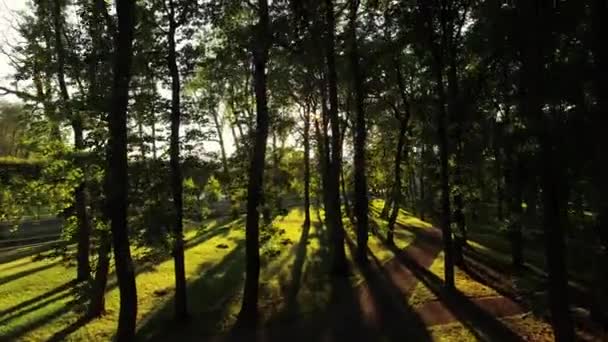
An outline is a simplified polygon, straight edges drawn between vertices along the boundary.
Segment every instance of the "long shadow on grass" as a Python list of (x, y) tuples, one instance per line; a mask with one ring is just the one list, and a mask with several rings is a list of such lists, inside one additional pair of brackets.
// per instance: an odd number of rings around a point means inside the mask
[[(67, 313), (73, 309), (75, 302), (69, 302), (64, 305), (57, 308), (33, 320), (27, 322), (26, 324), (18, 326), (4, 335), (0, 335), (0, 341), (11, 341), (18, 340), (23, 335), (31, 331), (41, 327)], [(47, 302), (39, 304), (40, 307), (47, 305), (54, 301), (72, 295), (68, 292)], [(1, 322), (0, 325), (6, 324), (5, 322)], [(21, 315), (20, 311), (19, 315)]]
[[(8, 308), (4, 309), (0, 312), (0, 317), (11, 314), (32, 305), (49, 298), (59, 293), (69, 289), (75, 285), (76, 281), (71, 281), (66, 283), (65, 283), (40, 295), (30, 299)], [(3, 324), (4, 318), (0, 323)]]
[[(186, 341), (191, 340), (196, 341), (200, 340), (201, 336), (208, 335), (214, 331), (225, 317), (229, 308), (229, 304), (239, 293), (243, 279), (245, 256), (244, 240), (241, 240), (220, 262), (209, 268), (202, 267), (199, 271), (202, 275), (188, 283), (187, 292), (192, 324), (181, 324), (173, 320), (174, 308), (174, 297), (169, 300), (159, 309), (143, 320), (137, 333), (137, 339), (146, 341), (155, 340), (173, 340)], [(179, 336), (178, 340), (174, 336)]]
[[(377, 339), (385, 338), (390, 341), (404, 341), (408, 340), (423, 341), (433, 341), (423, 321), (409, 304), (400, 289), (393, 281), (379, 259), (369, 250), (368, 254), (370, 258), (368, 262), (358, 266), (365, 280), (359, 287), (360, 296), (359, 305), (366, 313), (367, 321), (371, 321), (372, 333), (371, 337)], [(348, 235), (346, 241), (352, 255), (356, 254), (356, 244)]]
[(0, 278), (0, 285), (2, 285), (21, 278), (24, 277), (28, 276), (35, 273), (40, 272), (45, 270), (56, 266), (59, 262), (60, 261), (54, 261), (56, 262), (49, 263), (33, 268), (16, 273), (2, 278)]
[[(66, 291), (74, 286), (74, 282), (70, 282), (51, 290), (44, 294), (28, 300), (0, 312), (0, 316), (11, 315), (0, 320), (0, 325), (4, 325), (17, 318), (40, 309), (56, 301), (73, 295), (72, 291)], [(74, 306), (76, 302), (71, 302), (62, 309), (56, 310), (33, 321), (27, 325), (10, 332), (8, 340), (19, 337), (28, 331), (44, 325), (54, 319), (70, 311)], [(222, 235), (226, 235), (229, 231), (228, 227), (216, 227), (216, 229), (210, 229), (201, 233), (190, 239), (186, 243), (186, 248), (191, 248), (216, 236)], [(90, 321), (90, 317), (82, 316), (75, 322), (54, 334), (51, 340), (60, 341)], [(146, 262), (136, 267), (136, 275), (144, 272), (153, 270), (155, 265), (170, 259), (170, 255), (163, 258), (155, 260), (155, 262)], [(106, 293), (112, 290), (118, 285), (116, 281), (115, 277), (110, 277), (114, 279), (106, 286)], [(230, 222), (229, 220), (222, 224), (239, 222), (237, 220)]]
[(503, 324), (496, 318), (484, 311), (463, 294), (457, 290), (449, 290), (445, 289), (443, 281), (436, 275), (424, 267), (420, 265), (405, 251), (389, 246), (394, 253), (397, 261), (401, 263), (414, 273), (418, 280), (422, 282), (458, 319), (472, 333), (480, 340), (489, 341), (521, 341), (521, 338), (514, 332)]
[[(295, 259), (292, 268), (291, 279), (290, 284), (292, 285), (288, 287), (286, 309), (289, 313), (296, 304), (297, 299), (297, 295), (300, 290), (305, 260), (306, 260), (308, 240), (310, 232), (311, 224), (309, 221), (308, 224), (303, 224), (301, 234), (298, 243), (295, 248)], [(320, 229), (320, 223), (317, 224), (317, 229)]]

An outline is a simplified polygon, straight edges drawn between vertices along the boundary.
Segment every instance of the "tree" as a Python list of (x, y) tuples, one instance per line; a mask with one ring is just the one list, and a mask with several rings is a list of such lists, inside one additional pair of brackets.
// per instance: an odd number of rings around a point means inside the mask
[(556, 123), (543, 109), (546, 100), (544, 91), (545, 87), (542, 75), (545, 64), (554, 49), (549, 30), (554, 19), (554, 9), (539, 4), (518, 2), (518, 11), (524, 24), (519, 32), (522, 46), (521, 59), (521, 73), (523, 96), (520, 110), (529, 115), (534, 133), (539, 141), (541, 152), (540, 160), (542, 164), (541, 179), (543, 192), (542, 196), (543, 208), (543, 230), (545, 241), (545, 250), (548, 267), (549, 283), (549, 304), (556, 341), (574, 341), (574, 328), (569, 309), (567, 274), (564, 259), (565, 250), (563, 224), (560, 219), (561, 211), (559, 198), (562, 187), (563, 168), (559, 165), (556, 156), (556, 138), (554, 134)]
[(357, 256), (359, 261), (363, 261), (367, 260), (368, 220), (368, 202), (365, 158), (366, 133), (367, 135), (364, 107), (364, 96), (362, 76), (359, 64), (359, 57), (357, 39), (357, 12), (359, 5), (359, 0), (350, 0), (350, 31), (351, 49), (350, 54), (354, 96), (355, 104), (355, 122), (354, 145), (355, 149), (354, 158), (354, 182), (355, 190), (354, 213), (356, 218), (357, 234)]
[(269, 125), (269, 117), (267, 99), (266, 67), (270, 45), (269, 38), (270, 34), (268, 4), (267, 0), (259, 0), (257, 7), (258, 22), (254, 32), (255, 42), (253, 49), (254, 72), (253, 77), (255, 92), (257, 118), (255, 136), (249, 172), (247, 203), (246, 234), (246, 278), (242, 305), (239, 317), (244, 324), (256, 326), (257, 322), (257, 307), (259, 284), (260, 261), (259, 248), (259, 214), (258, 209), (263, 183), (265, 156)]
[(117, 32), (115, 40), (115, 50), (112, 92), (108, 120), (109, 138), (108, 163), (108, 187), (108, 213), (112, 235), (116, 268), (120, 294), (120, 309), (118, 326), (116, 336), (117, 341), (129, 341), (133, 340), (135, 332), (137, 312), (137, 295), (135, 279), (135, 272), (131, 256), (127, 222), (127, 212), (128, 204), (127, 193), (128, 189), (127, 156), (127, 110), (129, 95), (129, 86), (131, 75), (132, 48), (135, 23), (135, 0), (116, 0), (116, 11), (118, 19)]
[(331, 157), (327, 166), (327, 181), (324, 185), (324, 188), (327, 193), (327, 198), (326, 215), (331, 235), (333, 259), (332, 262), (332, 273), (339, 275), (344, 275), (347, 271), (347, 266), (344, 243), (344, 231), (342, 223), (341, 206), (339, 187), (340, 168), (341, 162), (340, 122), (338, 111), (337, 77), (335, 61), (335, 14), (332, 0), (325, 0), (324, 4), (325, 18), (325, 54), (327, 73), (328, 108), (327, 113), (331, 127), (331, 145), (326, 147), (331, 147)]
[[(63, 37), (65, 33), (63, 29), (63, 25), (62, 0), (53, 0), (52, 14), (54, 29), (54, 39), (56, 58), (56, 76), (58, 81), (64, 114), (69, 119), (73, 129), (74, 139), (74, 148), (77, 153), (83, 151), (84, 147), (83, 124), (82, 119), (78, 112), (73, 111), (65, 77), (65, 66), (66, 60)], [(86, 202), (86, 190), (85, 186), (86, 178), (85, 168), (82, 168), (84, 175), (84, 181), (74, 190), (75, 202), (75, 211), (78, 224), (77, 235), (77, 281), (84, 281), (90, 279), (89, 247), (90, 245), (90, 225), (87, 213)]]
[(175, 35), (177, 30), (182, 23), (180, 21), (186, 18), (184, 14), (186, 10), (184, 9), (179, 19), (176, 19), (176, 3), (172, 0), (168, 0), (168, 15), (169, 27), (167, 35), (168, 45), (168, 55), (167, 59), (171, 80), (171, 121), (170, 154), (171, 178), (175, 219), (173, 225), (173, 253), (175, 269), (175, 280), (176, 288), (175, 307), (176, 317), (181, 320), (185, 320), (188, 316), (184, 256), (183, 225), (183, 181), (180, 157), (180, 144), (179, 140), (181, 116), (180, 93), (181, 87), (179, 70), (177, 64)]

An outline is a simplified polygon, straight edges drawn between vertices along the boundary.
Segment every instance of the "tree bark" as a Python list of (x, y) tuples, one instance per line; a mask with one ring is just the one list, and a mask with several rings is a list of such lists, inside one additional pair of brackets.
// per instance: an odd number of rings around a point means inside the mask
[(88, 310), (88, 317), (100, 317), (105, 311), (105, 294), (110, 261), (111, 243), (109, 232), (102, 231), (99, 238), (98, 259), (91, 294), (91, 301)]
[(259, 216), (258, 207), (260, 203), (260, 197), (263, 187), (263, 179), (266, 149), (269, 126), (269, 117), (267, 101), (267, 90), (266, 67), (270, 43), (267, 39), (270, 35), (268, 4), (267, 0), (258, 0), (257, 12), (258, 16), (258, 21), (256, 29), (256, 44), (253, 51), (254, 65), (254, 84), (256, 101), (257, 121), (256, 131), (249, 174), (246, 227), (246, 275), (243, 301), (239, 316), (239, 320), (247, 325), (256, 325), (258, 317), (257, 307), (259, 286), (260, 260), (259, 249)]
[(522, 112), (529, 114), (532, 119), (532, 126), (540, 144), (541, 179), (543, 207), (543, 226), (546, 256), (549, 278), (548, 290), (551, 319), (556, 341), (574, 341), (575, 337), (573, 321), (570, 315), (569, 306), (567, 274), (564, 257), (565, 255), (564, 228), (560, 218), (561, 210), (560, 205), (561, 179), (564, 175), (556, 154), (556, 138), (552, 129), (556, 129), (552, 118), (546, 116), (543, 110), (544, 103), (543, 98), (545, 85), (543, 81), (546, 63), (553, 51), (550, 33), (546, 31), (549, 23), (553, 20), (553, 10), (533, 2), (521, 1), (518, 5), (524, 24), (521, 29), (522, 48), (521, 75), (524, 81), (523, 105)]
[(421, 160), (419, 176), (420, 190), (420, 218), (425, 221), (425, 216), (427, 208), (426, 205), (426, 190), (424, 178), (425, 170), (424, 166), (425, 162), (426, 146), (423, 142), (421, 149), (421, 153), (420, 162)]
[(62, 35), (64, 34), (62, 18), (62, 6), (60, 0), (53, 0), (53, 6), (54, 40), (55, 44), (57, 63), (56, 75), (58, 80), (63, 110), (70, 121), (73, 129), (74, 137), (74, 149), (76, 153), (76, 164), (81, 170), (83, 174), (83, 180), (74, 190), (74, 203), (77, 222), (77, 281), (84, 281), (90, 279), (90, 264), (89, 260), (90, 242), (90, 226), (88, 221), (86, 205), (86, 171), (80, 160), (78, 153), (84, 150), (83, 128), (82, 119), (79, 114), (73, 111), (70, 102), (70, 97), (65, 78), (65, 50)]
[(355, 192), (354, 205), (354, 216), (356, 217), (357, 247), (357, 258), (359, 262), (367, 262), (368, 224), (368, 202), (365, 155), (365, 146), (367, 133), (364, 106), (364, 99), (363, 78), (360, 69), (357, 36), (356, 32), (357, 26), (357, 15), (359, 0), (350, 0), (350, 38), (351, 42), (350, 60), (353, 83), (355, 106), (354, 149), (354, 188)]
[(597, 233), (598, 241), (595, 248), (598, 258), (594, 276), (596, 284), (595, 298), (592, 313), (595, 319), (604, 323), (608, 322), (608, 295), (605, 290), (608, 285), (608, 274), (605, 263), (608, 259), (608, 167), (605, 161), (605, 154), (608, 149), (608, 140), (606, 136), (606, 129), (608, 125), (608, 83), (602, 73), (608, 72), (608, 48), (605, 43), (605, 33), (608, 28), (608, 4), (602, 0), (594, 0), (592, 10), (593, 15), (592, 20), (593, 42), (592, 50), (596, 63), (595, 67), (594, 88), (598, 102), (593, 119), (595, 130), (595, 173), (594, 178), (597, 191), (596, 205), (597, 215), (595, 227)]
[(407, 120), (404, 118), (400, 118), (400, 125), (397, 147), (395, 156), (394, 173), (394, 177), (393, 197), (394, 205), (390, 215), (388, 223), (387, 242), (390, 244), (394, 244), (394, 227), (398, 214), (401, 202), (401, 167), (403, 152), (405, 144), (407, 128)]
[(332, 250), (333, 257), (332, 264), (332, 273), (336, 275), (346, 275), (347, 271), (347, 265), (344, 242), (344, 231), (342, 222), (341, 207), (341, 203), (339, 191), (339, 172), (341, 163), (340, 138), (340, 122), (338, 112), (337, 77), (335, 61), (335, 24), (333, 0), (325, 0), (325, 23), (326, 27), (325, 48), (326, 57), (329, 110), (329, 119), (331, 126), (331, 160), (329, 166), (329, 178), (326, 187), (328, 193), (330, 205), (326, 213), (331, 232)]
[(181, 122), (180, 85), (180, 79), (179, 70), (177, 65), (175, 36), (178, 25), (175, 20), (175, 6), (173, 0), (169, 0), (169, 9), (168, 52), (168, 64), (171, 80), (171, 89), (172, 93), (171, 100), (171, 114), (170, 157), (171, 181), (174, 210), (173, 237), (173, 253), (175, 272), (175, 311), (176, 319), (180, 320), (184, 320), (188, 318), (184, 255), (183, 226), (183, 179), (180, 158), (179, 131)]
[(305, 218), (303, 226), (306, 227), (310, 227), (311, 222), (310, 215), (310, 109), (308, 105), (306, 105), (304, 111), (304, 131), (303, 135), (304, 141), (304, 206)]
[[(218, 114), (215, 108), (210, 108), (211, 113), (213, 118), (217, 134), (218, 134), (218, 139), (220, 147), (221, 156), (221, 160), (223, 169), (224, 176), (226, 181), (229, 180), (229, 170), (225, 145), (223, 135), (223, 128), (219, 119)], [(235, 145), (239, 144), (238, 143), (235, 136)]]
[(117, 0), (116, 5), (118, 20), (118, 32), (116, 36), (116, 44), (114, 66), (114, 76), (110, 106), (109, 121), (109, 144), (108, 167), (107, 172), (110, 186), (108, 187), (107, 204), (113, 240), (115, 264), (120, 294), (120, 310), (116, 340), (120, 342), (128, 342), (134, 340), (137, 312), (137, 295), (134, 268), (131, 256), (127, 223), (128, 195), (127, 148), (127, 112), (129, 93), (129, 84), (131, 76), (131, 70), (133, 35), (135, 20), (135, 0)]
[(435, 91), (438, 99), (437, 104), (437, 133), (439, 145), (440, 163), (441, 214), (441, 228), (443, 237), (444, 249), (444, 266), (445, 286), (449, 289), (454, 288), (454, 255), (452, 239), (451, 223), (450, 197), (449, 168), (448, 162), (449, 154), (449, 145), (447, 127), (447, 108), (448, 103), (444, 83), (444, 57), (442, 54), (442, 50), (448, 47), (448, 42), (447, 35), (451, 33), (447, 32), (446, 12), (442, 7), (439, 20), (441, 25), (440, 43), (436, 41), (434, 29), (434, 20), (428, 3), (422, 0), (418, 0), (418, 5), (421, 11), (425, 21), (424, 27), (432, 57), (431, 70), (435, 79)]

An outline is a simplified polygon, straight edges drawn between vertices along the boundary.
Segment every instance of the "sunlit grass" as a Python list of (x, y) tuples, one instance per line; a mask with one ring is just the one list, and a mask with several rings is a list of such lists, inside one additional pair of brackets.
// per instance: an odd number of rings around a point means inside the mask
[[(74, 310), (78, 307), (72, 304), (76, 299), (76, 294), (69, 286), (51, 296), (44, 295), (70, 282), (75, 276), (75, 267), (68, 267), (57, 258), (33, 262), (30, 256), (10, 262), (0, 265), (1, 281), (9, 280), (0, 287), (0, 340), (40, 341), (49, 339), (55, 334), (70, 326), (80, 318), (80, 313)], [(137, 276), (138, 306), (138, 319), (141, 320), (152, 312), (172, 295), (174, 283), (172, 258), (165, 261), (148, 267), (139, 266), (143, 269)], [(224, 229), (221, 234), (210, 237), (205, 241), (186, 250), (186, 275), (189, 280), (200, 274), (202, 268), (216, 264), (236, 246), (244, 237), (244, 229)], [(106, 315), (79, 328), (68, 336), (67, 340), (108, 340), (115, 331), (119, 306), (118, 293), (114, 276), (109, 279), (106, 297)], [(191, 231), (186, 234), (187, 242), (196, 239), (197, 231)], [(133, 254), (136, 258), (144, 250), (136, 250)], [(220, 244), (227, 244), (229, 248), (216, 248)]]
[[(495, 290), (476, 281), (469, 276), (463, 270), (456, 266), (454, 269), (454, 279), (457, 290), (467, 297), (474, 298), (497, 296), (500, 294)], [(409, 299), (409, 303), (414, 306), (417, 306), (425, 303), (429, 301), (437, 300), (437, 296), (425, 285), (421, 282), (418, 282)], [(445, 279), (444, 255), (442, 251), (435, 259), (428, 270), (444, 282)]]

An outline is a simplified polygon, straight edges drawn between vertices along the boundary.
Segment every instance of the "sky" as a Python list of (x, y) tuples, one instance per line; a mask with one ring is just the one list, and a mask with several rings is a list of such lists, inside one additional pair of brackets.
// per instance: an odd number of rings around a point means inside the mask
[[(18, 36), (11, 24), (14, 20), (14, 15), (16, 11), (26, 10), (27, 0), (0, 0), (0, 46), (2, 46), (3, 50), (7, 48), (7, 44), (13, 44), (17, 41)], [(5, 55), (0, 53), (0, 85), (10, 87), (10, 76), (14, 71), (10, 65), (8, 59)], [(7, 95), (2, 99), (10, 101), (18, 101), (17, 97)]]

